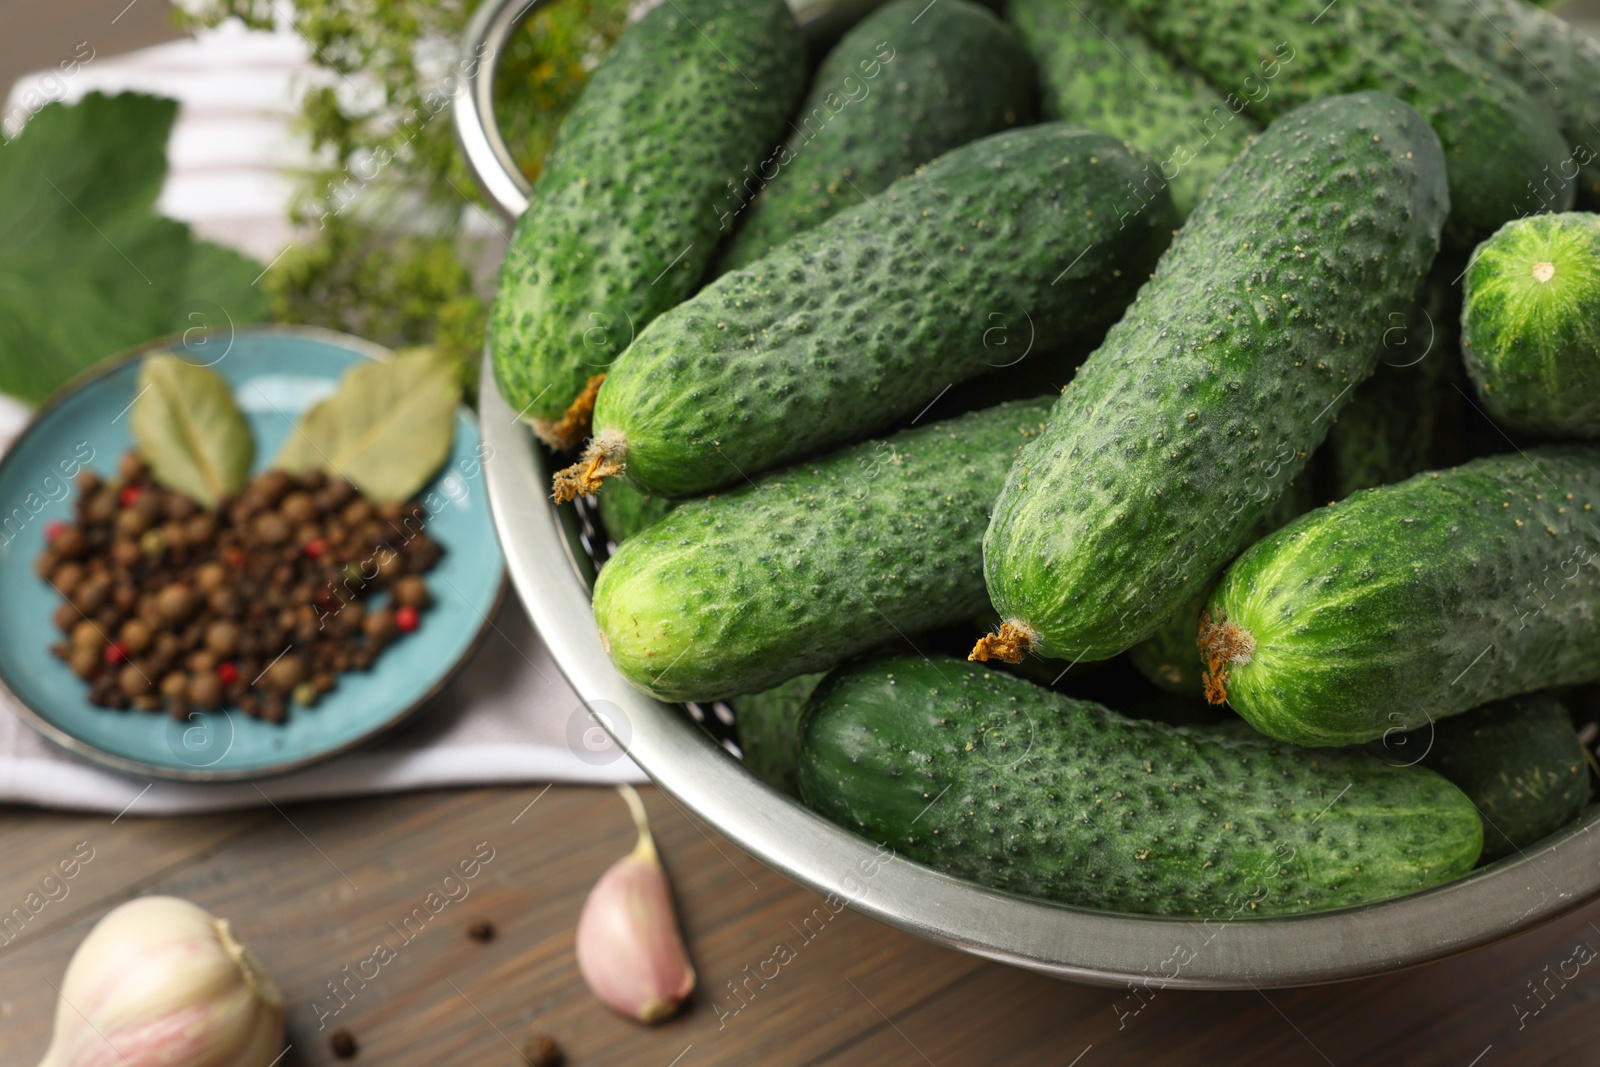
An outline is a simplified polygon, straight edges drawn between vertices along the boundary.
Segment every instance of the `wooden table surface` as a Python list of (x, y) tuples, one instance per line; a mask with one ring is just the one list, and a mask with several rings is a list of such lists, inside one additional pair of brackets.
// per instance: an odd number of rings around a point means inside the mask
[[(0, 948), (0, 1062), (35, 1064), (47, 1045), (57, 985), (75, 945), (107, 909), (136, 895), (181, 895), (230, 920), (285, 991), (290, 1049), (281, 1067), (349, 1062), (398, 1067), (515, 1067), (528, 1037), (547, 1032), (564, 1047), (570, 1067), (750, 1065), (1035, 1065), (1093, 1067), (1109, 1064), (1446, 1065), (1450, 1067), (1595, 1063), (1600, 974), (1571, 964), (1577, 945), (1600, 946), (1600, 903), (1499, 945), (1399, 975), (1312, 989), (1229, 993), (1145, 992), (1143, 1007), (1125, 990), (1085, 987), (1039, 977), (920, 941), (847, 910), (830, 916), (821, 899), (746, 855), (657, 790), (642, 790), (677, 896), (700, 983), (684, 1014), (649, 1030), (612, 1015), (589, 995), (575, 969), (572, 934), (586, 892), (607, 865), (632, 848), (633, 832), (624, 804), (610, 789), (557, 786), (450, 791), (317, 803), (221, 815), (152, 819), (0, 810), (0, 916), (21, 905), (63, 858), (91, 855), (60, 900), (49, 902)], [(432, 915), (423, 903), (460, 859), (490, 855), (465, 896)], [(338, 1027), (351, 1031), (361, 1048), (354, 1062), (334, 1059), (327, 1038)], [(794, 953), (771, 981), (747, 980), (781, 943)], [(381, 942), (395, 953), (370, 982), (351, 977)], [(498, 932), (487, 944), (470, 939), (466, 929), (486, 919)]]

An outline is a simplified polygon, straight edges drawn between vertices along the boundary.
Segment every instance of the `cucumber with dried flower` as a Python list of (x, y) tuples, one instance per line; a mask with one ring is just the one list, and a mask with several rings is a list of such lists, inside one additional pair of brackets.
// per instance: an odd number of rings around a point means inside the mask
[(1112, 0), (1076, 0), (1068, 5), (1055, 0), (1011, 0), (1007, 14), (1038, 63), (1045, 116), (1118, 135), (1145, 151), (1152, 159), (1140, 185), (1152, 189), (1168, 185), (1179, 215), (1187, 217), (1219, 174), (1260, 128), (1256, 121), (1233, 108), (1205, 80), (1156, 49)]
[(948, 389), (986, 372), (1012, 372), (1114, 322), (1169, 240), (1175, 220), (1165, 191), (1143, 203), (1127, 190), (1145, 163), (1130, 147), (1107, 135), (1048, 124), (997, 134), (951, 151), (877, 197), (801, 234), (746, 269), (728, 273), (648, 327), (605, 381), (597, 400), (592, 441), (581, 463), (556, 476), (557, 498), (595, 491), (606, 477), (619, 476), (652, 495), (687, 496), (742, 482), (754, 473), (911, 419)]
[(1208, 693), (1216, 703), (1225, 700), (1264, 734), (1303, 745), (1334, 746), (1366, 742), (1520, 693), (1600, 679), (1600, 448), (1548, 446), (1475, 461), (1363, 492), (1309, 513), (1251, 547), (1227, 569), (1211, 598), (1201, 644), (1209, 663)]
[(759, 160), (780, 133), (805, 84), (805, 50), (792, 15), (783, 0), (676, 0), (651, 9), (607, 51), (563, 123), (504, 258), (488, 334), (496, 380), (503, 398), (553, 447), (566, 448), (583, 441), (598, 382), (648, 322), (692, 293), (713, 257), (721, 227), (714, 206), (745, 165)]
[(943, 871), (1000, 889), (1091, 907), (1143, 914), (1256, 916), (1304, 912), (1373, 902), (1446, 882), (1472, 868), (1482, 845), (1483, 827), (1470, 801), (1444, 778), (1424, 768), (1391, 766), (1367, 753), (1309, 753), (1278, 743), (1125, 718), (1098, 705), (1065, 697), (1016, 677), (953, 659), (894, 657), (840, 669), (815, 692), (802, 727), (799, 785), (806, 804), (845, 828)]
[[(1406, 5), (1365, 1), (1329, 3), (1325, 0), (1117, 0), (1157, 42), (1207, 78), (1236, 105), (1265, 123), (1312, 99), (1362, 90), (1386, 91), (1405, 100), (1428, 118), (1443, 145), (1449, 168), (1450, 221), (1445, 237), (1453, 247), (1470, 248), (1505, 222), (1529, 210), (1529, 194), (1570, 155), (1555, 112)], [(1575, 190), (1570, 183), (1552, 191), (1552, 209), (1571, 207)]]
[(1496, 420), (1512, 430), (1551, 436), (1592, 438), (1600, 435), (1600, 215), (1576, 212), (1532, 217), (1509, 223), (1475, 251), (1466, 273), (1462, 329), (1463, 356), (1480, 401)]
[[(1149, 636), (1128, 649), (1128, 658), (1137, 670), (1154, 684), (1172, 693), (1202, 699), (1204, 695), (1204, 665), (1196, 644), (1200, 616), (1211, 590), (1209, 585), (1201, 594), (1186, 604)], [(1307, 511), (1313, 505), (1309, 478), (1302, 477), (1288, 485), (1271, 510), (1258, 526), (1255, 537), (1264, 536)]]
[(665, 700), (714, 700), (765, 689), (794, 676), (831, 667), (843, 659), (902, 635), (970, 619), (985, 609), (980, 546), (996, 486), (1020, 446), (1039, 429), (1050, 402), (1018, 401), (844, 449), (715, 497), (685, 502), (621, 546), (599, 573), (592, 603), (603, 643), (616, 667), (636, 686)]
[(718, 263), (718, 273), (748, 266), (794, 235), (870, 197), (945, 152), (981, 137), (1033, 121), (1036, 88), (1032, 63), (1012, 30), (986, 9), (965, 0), (949, 0), (930, 7), (925, 0), (894, 0), (865, 17), (823, 59), (791, 124), (789, 137), (764, 160), (745, 169), (718, 209), (727, 227), (744, 215)]
[(1367, 376), (1379, 357), (1387, 312), (1406, 309), (1436, 250), (1447, 204), (1443, 157), (1437, 137), (1416, 111), (1387, 93), (1362, 93), (1319, 100), (1280, 118), (1244, 151), (1188, 220), (1135, 302), (1057, 400), (1048, 429), (1023, 452), (1008, 474), (985, 541), (985, 570), (1002, 631), (981, 641), (973, 656), (1016, 660), (1029, 651), (1067, 660), (1109, 658), (1147, 637), (1196, 595), (1237, 554), (1322, 438), (1354, 383)]

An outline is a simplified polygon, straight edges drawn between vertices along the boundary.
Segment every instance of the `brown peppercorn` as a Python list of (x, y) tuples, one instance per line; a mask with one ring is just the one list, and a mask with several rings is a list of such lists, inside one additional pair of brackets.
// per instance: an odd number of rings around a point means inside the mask
[(165, 514), (168, 519), (182, 521), (190, 519), (199, 512), (199, 507), (192, 499), (178, 492), (170, 492), (165, 494), (164, 507)]
[(98, 650), (90, 647), (72, 646), (69, 653), (68, 662), (70, 668), (79, 678), (87, 680), (93, 676), (103, 661), (103, 654)]
[(71, 643), (74, 648), (86, 648), (98, 650), (105, 644), (107, 639), (102, 631), (93, 621), (86, 619), (80, 619), (74, 626), (71, 632)]
[(171, 547), (162, 532), (157, 529), (149, 529), (139, 537), (138, 545), (141, 553), (147, 557), (159, 557), (166, 553)]
[(73, 561), (68, 561), (57, 564), (49, 574), (49, 580), (59, 594), (65, 597), (70, 598), (83, 579), (85, 571), (81, 564)]
[(201, 649), (190, 653), (185, 662), (189, 670), (197, 672), (213, 672), (217, 663), (216, 655), (207, 650)]
[(229, 572), (226, 566), (218, 561), (213, 560), (202, 563), (195, 573), (196, 586), (203, 592), (208, 594), (225, 587), (228, 581)]
[(564, 1062), (564, 1055), (559, 1045), (549, 1035), (539, 1034), (532, 1037), (522, 1049), (522, 1054), (528, 1067), (560, 1067)]
[(186, 622), (198, 606), (196, 594), (188, 587), (180, 583), (170, 583), (162, 588), (156, 598), (157, 608), (162, 618), (167, 624), (175, 626)]
[(350, 501), (344, 508), (341, 514), (341, 518), (347, 527), (355, 528), (364, 526), (372, 521), (374, 514), (371, 504), (361, 498), (357, 498)]
[(160, 690), (163, 696), (171, 700), (186, 700), (190, 690), (191, 680), (186, 673), (179, 671), (173, 671), (164, 676), (160, 684)]
[(241, 639), (240, 629), (236, 624), (228, 620), (216, 620), (207, 625), (204, 636), (206, 648), (220, 658), (227, 658), (237, 653), (240, 647)]
[(425, 608), (433, 601), (423, 578), (415, 575), (404, 575), (396, 581), (393, 588), (393, 596), (396, 604), (418, 608)]
[(123, 623), (118, 634), (118, 640), (127, 654), (140, 655), (150, 648), (153, 638), (151, 629), (142, 619), (134, 618)]
[(94, 574), (84, 581), (71, 599), (75, 606), (85, 614), (90, 614), (104, 605), (111, 592), (112, 586), (110, 580), (102, 574)]
[(398, 632), (393, 613), (388, 607), (371, 611), (367, 614), (363, 624), (363, 632), (371, 639), (378, 641), (386, 641), (393, 638)]
[(147, 464), (139, 453), (130, 451), (122, 455), (118, 460), (117, 471), (120, 478), (129, 481), (139, 480), (147, 474), (148, 470)]
[(82, 528), (77, 526), (68, 526), (57, 535), (50, 544), (50, 549), (58, 558), (71, 560), (81, 558), (88, 549), (87, 539)]
[(212, 613), (225, 618), (235, 618), (240, 614), (241, 602), (239, 596), (231, 589), (224, 588), (211, 592), (208, 597), (208, 603)]
[(215, 517), (208, 513), (202, 513), (189, 519), (184, 523), (185, 535), (189, 543), (195, 545), (206, 545), (215, 537), (217, 528)]
[(113, 563), (118, 567), (124, 570), (130, 569), (137, 565), (144, 556), (137, 541), (126, 539), (119, 539), (113, 543), (111, 554)]
[(126, 663), (118, 673), (118, 687), (124, 695), (131, 699), (151, 694), (154, 687), (149, 677), (135, 663)]
[(251, 528), (254, 537), (260, 542), (267, 545), (280, 545), (290, 537), (291, 528), (283, 516), (275, 512), (263, 512), (253, 520)]
[(86, 496), (98, 490), (102, 484), (102, 480), (99, 474), (90, 468), (82, 468), (76, 476), (75, 483), (79, 492)]
[(469, 926), (467, 932), (469, 937), (476, 941), (485, 943), (493, 940), (496, 932), (494, 926), (486, 920), (480, 920)]
[(124, 508), (117, 515), (114, 525), (117, 535), (122, 538), (134, 540), (141, 536), (150, 526), (150, 520), (145, 514), (136, 508)]
[(81, 616), (75, 607), (70, 603), (63, 603), (57, 607), (53, 617), (54, 625), (61, 631), (70, 633), (72, 629), (81, 618)]
[(138, 512), (146, 520), (147, 526), (152, 525), (162, 519), (166, 513), (166, 498), (167, 494), (160, 490), (150, 487), (141, 492), (133, 504), (132, 509)]
[(347, 1029), (340, 1029), (333, 1032), (329, 1038), (330, 1047), (334, 1055), (341, 1059), (353, 1058), (359, 1050), (358, 1044), (352, 1034)]
[(300, 656), (287, 652), (268, 667), (263, 680), (269, 689), (280, 694), (289, 694), (306, 679), (307, 669), (304, 661)]
[(222, 707), (224, 694), (222, 683), (213, 671), (208, 671), (203, 673), (196, 673), (189, 680), (187, 695), (189, 703), (199, 708), (216, 709)]
[(156, 595), (147, 595), (140, 599), (135, 609), (138, 617), (147, 623), (153, 631), (162, 627), (163, 621)]
[(264, 721), (275, 724), (282, 723), (287, 717), (287, 702), (284, 696), (274, 694), (270, 694), (261, 699), (259, 707), (258, 716)]
[(285, 496), (279, 506), (279, 510), (284, 518), (294, 525), (302, 525), (310, 522), (317, 517), (318, 511), (315, 501), (310, 493), (303, 491), (294, 491)]
[(279, 469), (272, 469), (256, 478), (251, 487), (268, 506), (275, 506), (292, 487), (292, 480), (289, 474)]

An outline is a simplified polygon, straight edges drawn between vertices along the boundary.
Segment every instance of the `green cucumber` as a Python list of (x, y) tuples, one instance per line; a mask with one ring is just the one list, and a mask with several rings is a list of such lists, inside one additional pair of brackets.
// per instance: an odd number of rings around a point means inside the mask
[(1450, 272), (1444, 276), (1438, 264), (1425, 283), (1421, 298), (1405, 313), (1391, 312), (1385, 325), (1381, 358), (1371, 377), (1357, 387), (1317, 453), (1316, 486), (1323, 501), (1342, 499), (1357, 491), (1402, 480), (1424, 470), (1446, 466), (1456, 457), (1452, 454), (1462, 396), (1456, 381), (1461, 376), (1457, 331), (1460, 315), (1459, 290), (1450, 282), (1460, 275), (1460, 263), (1451, 258), (1438, 261)]
[(714, 207), (745, 164), (758, 160), (778, 136), (805, 83), (805, 50), (789, 8), (782, 0), (675, 0), (650, 10), (611, 46), (564, 121), (503, 262), (488, 335), (501, 396), (554, 448), (568, 448), (583, 440), (597, 384), (639, 329), (693, 292), (714, 255), (721, 227)]
[[(1129, 661), (1152, 683), (1172, 693), (1197, 698), (1204, 698), (1204, 665), (1196, 644), (1200, 617), (1211, 591), (1209, 584), (1202, 593), (1187, 603), (1148, 637), (1128, 649)], [(1264, 536), (1309, 510), (1313, 502), (1309, 479), (1303, 477), (1288, 485), (1254, 532), (1252, 540)]]
[(1204, 79), (1157, 51), (1112, 0), (1079, 0), (1063, 5), (1057, 0), (1012, 0), (1007, 13), (1037, 61), (1043, 90), (1043, 111), (1048, 118), (1074, 122), (1121, 137), (1148, 153), (1154, 162), (1140, 184), (1153, 189), (1170, 183), (1171, 196), (1180, 216), (1188, 216), (1221, 171), (1239, 153), (1260, 125), (1234, 109)]
[[(1449, 165), (1450, 245), (1468, 248), (1526, 209), (1531, 192), (1570, 155), (1554, 111), (1404, 5), (1368, 0), (1210, 0), (1118, 0), (1156, 41), (1210, 80), (1232, 102), (1265, 123), (1311, 99), (1360, 90), (1385, 90), (1407, 101), (1427, 118), (1442, 142)], [(1576, 188), (1570, 183), (1552, 191), (1554, 210), (1570, 208)]]
[(992, 602), (1004, 622), (999, 637), (982, 640), (973, 655), (1014, 659), (1030, 650), (1056, 659), (1107, 659), (1147, 637), (1197, 595), (1238, 552), (1316, 447), (1354, 384), (1367, 376), (1379, 357), (1387, 312), (1406, 309), (1435, 252), (1446, 209), (1444, 162), (1437, 137), (1415, 110), (1385, 93), (1364, 93), (1319, 100), (1279, 119), (1236, 160), (1185, 225), (1136, 301), (1067, 386), (1042, 434), (1010, 470), (985, 541), (985, 568)]
[(1566, 708), (1551, 695), (1535, 694), (1483, 706), (1408, 734), (1403, 749), (1392, 737), (1384, 744), (1384, 753), (1426, 752), (1419, 762), (1444, 776), (1468, 795), (1483, 818), (1485, 843), (1480, 863), (1489, 863), (1533, 845), (1581, 815), (1588, 798), (1589, 780), (1585, 754)]
[(1577, 196), (1586, 201), (1600, 196), (1600, 161), (1596, 161), (1600, 137), (1600, 43), (1564, 19), (1523, 0), (1411, 0), (1421, 15), (1449, 33), (1457, 42), (1518, 83), (1531, 96), (1550, 104), (1573, 151), (1556, 172), (1542, 176), (1537, 192), (1530, 189), (1521, 200), (1527, 212), (1540, 211), (1549, 195), (1546, 182), (1578, 183)]
[(1049, 401), (1019, 401), (847, 448), (819, 460), (777, 472), (722, 496), (685, 502), (619, 548), (601, 571), (592, 598), (596, 621), (611, 660), (631, 683), (663, 699), (707, 701), (765, 689), (797, 675), (829, 668), (843, 659), (902, 635), (970, 619), (986, 609), (980, 547), (995, 490), (1016, 451), (1043, 424)]
[(806, 804), (840, 825), (922, 863), (992, 887), (1082, 906), (1142, 914), (1259, 916), (1321, 910), (1382, 900), (1448, 881), (1470, 869), (1482, 848), (1482, 825), (1470, 802), (1442, 777), (1422, 768), (1392, 767), (1365, 753), (1309, 753), (1281, 744), (1125, 718), (1096, 704), (1064, 697), (1017, 678), (955, 660), (894, 657), (840, 670), (818, 688), (803, 724), (799, 783)]
[(1212, 668), (1209, 689), (1267, 735), (1308, 746), (1362, 743), (1512, 695), (1600, 678), (1600, 450), (1571, 446), (1548, 446), (1427, 473), (1314, 510), (1253, 546), (1228, 568), (1213, 595), (1202, 644)]
[(595, 406), (595, 437), (582, 463), (557, 477), (557, 498), (594, 491), (602, 478), (618, 474), (651, 495), (687, 496), (743, 481), (750, 474), (872, 433), (917, 414), (955, 384), (1001, 367), (1013, 371), (1078, 335), (1100, 331), (1119, 315), (1170, 238), (1174, 220), (1165, 191), (1146, 204), (1127, 191), (1145, 163), (1131, 148), (1105, 135), (1049, 124), (998, 134), (954, 150), (877, 197), (799, 235), (745, 270), (731, 272), (650, 325), (606, 380)]
[(1600, 437), (1600, 216), (1585, 212), (1537, 216), (1509, 223), (1475, 251), (1465, 277), (1466, 293), (1462, 315), (1462, 351), (1480, 400), (1494, 418), (1512, 430), (1561, 437)]
[(598, 500), (599, 513), (607, 534), (613, 543), (619, 544), (639, 533), (671, 510), (676, 502), (646, 495), (623, 482), (614, 487)]
[(760, 693), (736, 697), (733, 702), (737, 718), (740, 745), (746, 767), (759, 778), (788, 794), (798, 797), (799, 726), (807, 701), (824, 676), (821, 672), (798, 676)]
[(1032, 63), (1013, 32), (986, 9), (963, 0), (947, 0), (930, 8), (926, 0), (895, 0), (867, 16), (849, 32), (821, 63), (791, 125), (791, 137), (757, 165), (749, 166), (718, 208), (725, 227), (745, 215), (718, 264), (719, 273), (746, 267), (800, 231), (811, 228), (847, 207), (860, 204), (944, 152), (989, 134), (1033, 121), (1036, 88)]

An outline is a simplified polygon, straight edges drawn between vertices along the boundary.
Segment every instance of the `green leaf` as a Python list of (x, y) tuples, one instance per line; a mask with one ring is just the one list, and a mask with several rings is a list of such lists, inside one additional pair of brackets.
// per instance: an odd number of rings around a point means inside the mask
[(254, 454), (252, 433), (226, 382), (213, 371), (187, 363), (174, 355), (160, 353), (147, 356), (141, 368), (130, 420), (137, 447), (157, 481), (209, 508), (245, 486)]
[(109, 97), (95, 92), (76, 105), (49, 104), (33, 117), (16, 140), (0, 141), (0, 391), (37, 403), (68, 379), (107, 356), (144, 341), (193, 326), (195, 309), (207, 310), (213, 326), (242, 325), (266, 319), (267, 297), (252, 284), (261, 267), (245, 256), (193, 238), (187, 226), (156, 214), (153, 207), (166, 173), (165, 148), (176, 112), (175, 101), (132, 93)]
[(390, 362), (365, 364), (350, 370), (335, 393), (307, 411), (275, 460), (275, 466), (296, 473), (318, 468), (349, 480), (374, 502), (405, 501), (426, 484), (448, 456), (454, 432), (454, 412), (460, 398), (460, 386), (451, 368), (425, 349), (399, 355)]

